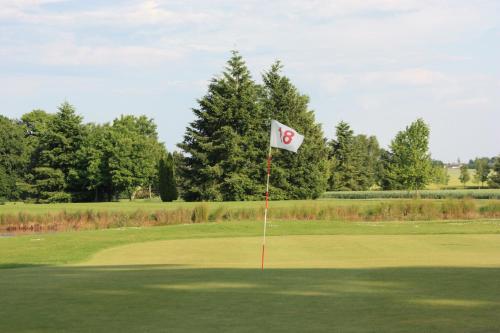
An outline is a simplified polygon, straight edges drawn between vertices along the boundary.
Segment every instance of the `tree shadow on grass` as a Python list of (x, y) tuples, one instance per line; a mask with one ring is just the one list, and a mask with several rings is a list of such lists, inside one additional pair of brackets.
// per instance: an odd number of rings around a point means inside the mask
[(379, 268), (369, 269), (268, 269), (262, 273), (259, 269), (199, 268), (173, 265), (58, 267), (37, 267), (0, 270), (0, 332), (116, 332), (257, 332), (500, 332), (500, 268), (440, 267)]

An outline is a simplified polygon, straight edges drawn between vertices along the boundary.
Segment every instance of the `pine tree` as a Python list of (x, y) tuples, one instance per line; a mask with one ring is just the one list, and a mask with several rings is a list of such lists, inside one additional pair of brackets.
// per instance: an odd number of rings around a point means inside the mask
[(182, 194), (185, 200), (192, 201), (209, 200), (213, 201), (228, 200), (246, 200), (259, 198), (263, 191), (262, 181), (256, 182), (255, 177), (260, 174), (260, 166), (257, 161), (264, 159), (265, 150), (261, 151), (256, 144), (262, 134), (260, 133), (262, 117), (258, 102), (260, 94), (260, 88), (254, 83), (242, 57), (234, 51), (222, 76), (212, 79), (206, 95), (198, 101), (199, 108), (193, 109), (195, 119), (186, 130), (183, 142), (178, 146), (187, 154), (181, 171), (184, 179)]
[(375, 177), (378, 164), (380, 160), (380, 156), (381, 152), (379, 146), (378, 141), (375, 136), (368, 137), (362, 134), (354, 137), (354, 163), (355, 165), (353, 177), (352, 190), (368, 190), (371, 186), (375, 184)]
[(70, 192), (74, 192), (80, 190), (80, 184), (71, 182), (73, 179), (72, 174), (76, 173), (76, 161), (75, 156), (80, 148), (86, 134), (85, 129), (82, 123), (82, 117), (76, 114), (75, 109), (70, 103), (64, 102), (59, 106), (58, 111), (50, 120), (47, 124), (47, 128), (40, 134), (38, 146), (34, 153), (34, 165), (53, 169), (56, 174), (59, 170), (62, 172), (64, 181), (64, 188)]
[(168, 198), (168, 172), (167, 163), (164, 157), (159, 160), (158, 167), (158, 190), (160, 197), (163, 202), (165, 202), (169, 201)]
[(331, 154), (330, 158), (331, 164), (331, 176), (329, 180), (329, 190), (352, 190), (355, 185), (355, 174), (357, 170), (357, 164), (355, 148), (355, 141), (353, 131), (346, 122), (341, 121), (336, 127), (336, 139), (331, 141), (329, 144), (331, 149)]
[[(272, 65), (270, 70), (263, 75), (264, 88), (263, 109), (267, 119), (263, 117), (261, 133), (264, 135), (260, 138), (262, 142), (259, 146), (260, 151), (265, 151), (269, 141), (269, 119), (275, 119), (295, 129), (305, 136), (304, 142), (296, 154), (280, 150), (274, 150), (271, 178), (271, 192), (274, 199), (297, 199), (316, 198), (325, 191), (328, 177), (327, 149), (321, 126), (315, 122), (314, 113), (308, 109), (309, 98), (299, 92), (286, 76), (281, 75), (282, 65), (277, 62)], [(261, 172), (261, 178), (255, 181), (262, 181), (266, 173)], [(260, 170), (265, 171), (265, 166)]]
[(488, 182), (489, 186), (493, 188), (500, 188), (500, 156), (495, 158), (495, 162), (493, 166), (493, 172), (490, 176)]
[(166, 202), (170, 202), (177, 199), (178, 195), (176, 182), (175, 177), (174, 168), (174, 164), (172, 154), (169, 153), (166, 158), (160, 159), (158, 168), (159, 184), (159, 193), (162, 201)]

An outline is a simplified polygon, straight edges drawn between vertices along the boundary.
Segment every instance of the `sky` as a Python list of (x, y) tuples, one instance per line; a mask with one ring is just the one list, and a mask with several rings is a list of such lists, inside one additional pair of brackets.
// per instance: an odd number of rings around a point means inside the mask
[(376, 135), (382, 147), (387, 147), (397, 133), (419, 117), (423, 118), (431, 128), (430, 149), (433, 158), (447, 162), (500, 154), (500, 1), (441, 0), (304, 0), (244, 1), (226, 0), (136, 1), (0, 0), (0, 114), (14, 119), (36, 108), (54, 112), (64, 100), (73, 104), (86, 122), (107, 123), (122, 114), (146, 115), (157, 122), (160, 139), (173, 151), (193, 117), (192, 109), (206, 92), (209, 80), (221, 73), (233, 50), (239, 50), (257, 82), (261, 82), (261, 75), (276, 60), (282, 61), (285, 73), (300, 91), (310, 97), (310, 105), (328, 138), (333, 138), (335, 125), (342, 120), (348, 122), (356, 134)]

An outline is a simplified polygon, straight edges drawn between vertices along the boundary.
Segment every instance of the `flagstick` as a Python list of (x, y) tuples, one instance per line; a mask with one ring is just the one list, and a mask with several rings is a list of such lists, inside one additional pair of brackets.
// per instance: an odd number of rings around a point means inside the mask
[(262, 246), (261, 265), (261, 269), (263, 272), (264, 268), (265, 249), (266, 237), (267, 217), (268, 213), (269, 201), (269, 187), (270, 175), (271, 167), (272, 149), (270, 144), (267, 162), (267, 173), (266, 194), (266, 198), (265, 209), (264, 220), (263, 241)]

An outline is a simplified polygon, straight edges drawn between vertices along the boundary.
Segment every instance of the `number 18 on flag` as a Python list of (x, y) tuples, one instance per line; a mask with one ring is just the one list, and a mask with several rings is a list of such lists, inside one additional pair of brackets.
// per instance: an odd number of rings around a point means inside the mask
[(304, 139), (304, 136), (300, 134), (295, 130), (275, 120), (271, 120), (271, 128), (270, 143), (271, 147), (279, 148), (294, 152), (296, 153), (298, 149), (301, 145)]

